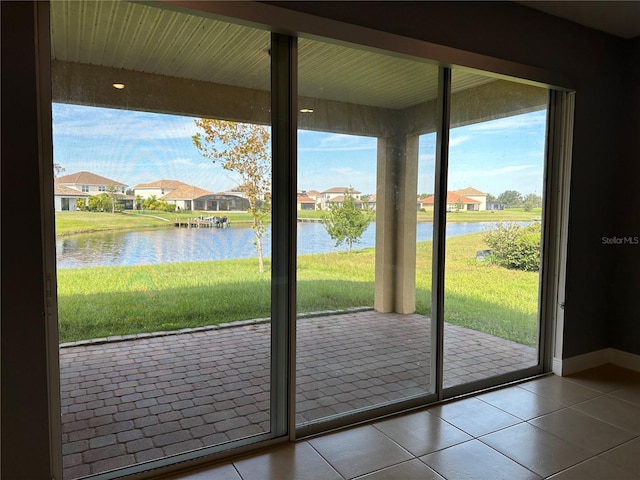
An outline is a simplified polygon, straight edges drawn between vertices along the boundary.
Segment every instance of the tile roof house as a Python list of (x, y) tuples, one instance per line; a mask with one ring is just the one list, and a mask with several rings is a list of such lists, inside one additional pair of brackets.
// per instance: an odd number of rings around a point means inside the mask
[(79, 198), (86, 204), (89, 194), (78, 191), (76, 189), (55, 183), (54, 186), (54, 205), (55, 211), (76, 211)]
[[(450, 212), (455, 211), (478, 211), (480, 206), (480, 201), (462, 195), (456, 192), (451, 191), (447, 193), (446, 204), (447, 202), (446, 211)], [(431, 196), (424, 199), (419, 200), (418, 205), (428, 211), (432, 211), (434, 207), (434, 196)]]
[(170, 204), (175, 204), (177, 210), (190, 210), (194, 209), (194, 201), (201, 197), (212, 194), (212, 192), (203, 189), (195, 186), (184, 184), (160, 197), (163, 200)]
[(159, 198), (181, 187), (189, 187), (189, 185), (183, 182), (176, 180), (158, 180), (158, 181), (147, 183), (143, 183), (133, 186), (134, 194), (143, 198), (144, 199), (154, 196)]
[(297, 197), (297, 210), (315, 210), (316, 204), (316, 200), (308, 196), (299, 194)]
[(478, 210), (482, 211), (483, 210), (487, 210), (487, 204), (486, 197), (487, 199), (487, 194), (480, 191), (471, 187), (468, 187), (463, 189), (454, 191), (456, 193), (462, 195), (473, 200), (476, 200), (480, 202), (479, 207), (478, 205)]
[(377, 199), (377, 195), (375, 194), (370, 194), (366, 200), (366, 202), (369, 209), (375, 210), (376, 208)]
[(134, 188), (135, 195), (145, 199), (153, 196), (170, 204), (176, 205), (176, 210), (191, 210), (195, 208), (193, 203), (196, 198), (211, 194), (211, 192), (189, 184), (176, 180), (166, 180), (162, 179), (154, 182), (137, 184)]
[(91, 195), (95, 195), (106, 191), (106, 187), (115, 186), (124, 194), (127, 186), (127, 185), (123, 183), (85, 171), (75, 173), (59, 177), (55, 179), (55, 184), (72, 188), (83, 193), (87, 193)]
[(119, 193), (125, 193), (127, 185), (123, 183), (89, 172), (83, 171), (59, 177), (54, 180), (54, 203), (56, 211), (72, 211), (77, 209), (77, 199), (85, 199), (85, 204), (89, 196), (105, 193), (109, 187), (115, 187)]
[[(337, 195), (327, 200), (326, 199), (325, 205), (336, 205), (340, 206), (344, 203), (345, 197), (344, 195)], [(354, 196), (354, 200), (355, 202), (356, 208), (360, 209), (364, 208), (365, 205), (366, 207), (366, 202), (362, 201), (361, 199)]]
[(321, 196), (321, 192), (311, 189), (313, 190), (310, 190), (306, 191), (306, 195), (317, 200), (319, 200)]
[(362, 204), (362, 202), (359, 202), (361, 194), (361, 192), (356, 190), (351, 187), (333, 187), (323, 191), (320, 198), (321, 208), (323, 209), (327, 208), (329, 203), (342, 203), (344, 200), (344, 196), (345, 192), (349, 192), (356, 200), (356, 202)]

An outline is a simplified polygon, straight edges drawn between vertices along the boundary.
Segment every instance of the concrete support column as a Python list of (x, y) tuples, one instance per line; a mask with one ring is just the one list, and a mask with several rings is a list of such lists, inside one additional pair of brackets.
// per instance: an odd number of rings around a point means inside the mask
[(375, 292), (374, 308), (379, 312), (414, 313), (415, 306), (417, 185), (418, 157), (418, 135), (383, 137), (378, 140), (376, 218), (376, 247)]

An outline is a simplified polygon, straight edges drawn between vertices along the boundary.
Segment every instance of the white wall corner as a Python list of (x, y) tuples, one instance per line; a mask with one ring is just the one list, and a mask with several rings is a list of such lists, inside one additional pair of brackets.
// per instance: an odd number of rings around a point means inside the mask
[(640, 355), (634, 354), (619, 350), (615, 349), (610, 349), (610, 356), (609, 363), (638, 372), (640, 372)]
[(577, 373), (581, 371), (600, 366), (608, 363), (639, 372), (640, 372), (640, 355), (634, 354), (611, 348), (607, 348), (584, 354), (562, 359), (554, 357), (552, 367), (553, 373), (560, 376), (565, 376)]

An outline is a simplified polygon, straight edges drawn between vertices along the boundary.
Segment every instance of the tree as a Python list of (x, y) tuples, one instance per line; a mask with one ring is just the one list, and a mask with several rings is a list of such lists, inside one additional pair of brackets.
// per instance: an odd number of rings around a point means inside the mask
[(55, 163), (53, 165), (54, 174), (54, 178), (56, 178), (65, 172), (65, 168), (60, 165), (61, 164)]
[(495, 229), (485, 232), (483, 236), (484, 240), (491, 249), (491, 257), (497, 264), (508, 268), (529, 271), (538, 271), (540, 267), (541, 241), (541, 225), (538, 221), (526, 226), (522, 226), (512, 223), (498, 223)]
[(109, 196), (105, 193), (99, 193), (101, 194), (91, 196), (89, 197), (88, 206), (90, 211), (100, 211), (104, 212), (112, 209), (112, 202)]
[(507, 190), (501, 194), (497, 197), (497, 201), (504, 204), (508, 208), (521, 206), (523, 202), (522, 196), (519, 192), (512, 190)]
[(115, 213), (116, 209), (119, 208), (120, 204), (124, 197), (120, 190), (114, 185), (110, 185), (106, 187), (106, 193), (110, 200), (111, 204), (111, 209), (112, 213)]
[(523, 207), (525, 211), (530, 211), (534, 208), (540, 208), (542, 205), (542, 197), (539, 196), (533, 193), (528, 193), (524, 198), (523, 203)]
[(252, 228), (254, 232), (254, 244), (258, 254), (259, 268), (260, 273), (264, 272), (263, 249), (263, 237), (267, 229), (265, 221), (270, 209), (268, 199), (271, 188), (271, 158), (269, 149), (270, 135), (268, 128), (264, 126), (220, 120), (206, 119), (195, 120), (197, 128), (203, 130), (192, 137), (194, 144), (203, 156), (212, 160), (214, 164), (219, 163), (225, 170), (236, 173), (240, 178), (240, 183), (249, 203), (249, 212), (252, 217)]
[(491, 194), (489, 193), (487, 193), (486, 198), (486, 202), (497, 202), (497, 198)]
[(136, 197), (136, 202), (142, 202), (139, 204), (137, 204), (138, 209), (159, 211), (174, 212), (176, 205), (174, 204), (168, 204), (165, 200), (157, 199), (156, 195), (152, 195), (144, 200), (140, 196)]
[(367, 208), (361, 209), (357, 208), (355, 199), (349, 191), (345, 191), (343, 204), (331, 203), (329, 207), (329, 212), (323, 221), (325, 228), (332, 239), (336, 241), (336, 246), (340, 246), (345, 241), (348, 246), (349, 252), (351, 252), (353, 243), (357, 243), (364, 232), (374, 217), (374, 211)]

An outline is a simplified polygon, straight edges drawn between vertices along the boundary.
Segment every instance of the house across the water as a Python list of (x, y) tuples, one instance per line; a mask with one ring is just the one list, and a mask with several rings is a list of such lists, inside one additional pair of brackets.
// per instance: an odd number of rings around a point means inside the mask
[(85, 171), (79, 172), (59, 177), (54, 180), (54, 197), (55, 211), (73, 211), (78, 210), (79, 201), (81, 205), (86, 205), (90, 196), (97, 195), (109, 192), (116, 192), (122, 196), (121, 201), (125, 202), (125, 208), (132, 208), (133, 203), (132, 198), (124, 197), (127, 185), (123, 183)]

